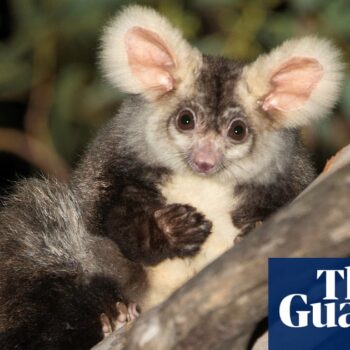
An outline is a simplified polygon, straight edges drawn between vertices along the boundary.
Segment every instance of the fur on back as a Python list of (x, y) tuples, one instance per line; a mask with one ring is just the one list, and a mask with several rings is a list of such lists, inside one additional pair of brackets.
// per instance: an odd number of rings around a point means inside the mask
[(15, 192), (4, 204), (4, 208), (0, 213), (1, 226), (0, 231), (1, 238), (0, 243), (0, 258), (3, 264), (12, 266), (6, 263), (6, 258), (1, 258), (15, 254), (17, 259), (25, 260), (30, 265), (34, 264), (46, 268), (62, 264), (64, 266), (84, 263), (84, 268), (89, 270), (92, 260), (87, 249), (89, 238), (85, 230), (79, 207), (72, 193), (64, 184), (49, 180), (32, 179), (24, 180), (17, 184)]

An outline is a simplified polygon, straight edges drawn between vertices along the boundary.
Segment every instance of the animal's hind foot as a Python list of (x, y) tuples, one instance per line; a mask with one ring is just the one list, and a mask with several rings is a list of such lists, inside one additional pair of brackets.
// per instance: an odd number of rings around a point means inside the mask
[(118, 330), (137, 318), (140, 314), (140, 310), (139, 306), (135, 303), (130, 303), (127, 305), (121, 302), (117, 302), (115, 305), (117, 312), (117, 316), (114, 320), (107, 316), (107, 314), (103, 313), (100, 315), (100, 319), (102, 326), (102, 330), (105, 338), (106, 337), (111, 334), (114, 330)]

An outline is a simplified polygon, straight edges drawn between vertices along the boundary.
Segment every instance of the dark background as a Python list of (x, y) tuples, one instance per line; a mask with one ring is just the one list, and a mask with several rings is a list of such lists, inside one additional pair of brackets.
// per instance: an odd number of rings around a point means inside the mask
[[(102, 0), (0, 0), (0, 194), (7, 192), (16, 179), (39, 173), (54, 175), (61, 179), (66, 179), (86, 144), (100, 125), (114, 114), (123, 97), (120, 93), (109, 86), (101, 77), (97, 62), (99, 39), (103, 26), (112, 15), (130, 1)], [(303, 137), (312, 154), (319, 172), (327, 159), (343, 146), (350, 142), (350, 78), (348, 65), (350, 56), (350, 0), (250, 0), (203, 0), (179, 1), (138, 1), (155, 8), (166, 16), (183, 31), (186, 38), (205, 52), (245, 60), (252, 60), (260, 53), (274, 47), (290, 37), (311, 34), (319, 35), (330, 39), (343, 51), (347, 74), (342, 95), (332, 117), (303, 130)]]

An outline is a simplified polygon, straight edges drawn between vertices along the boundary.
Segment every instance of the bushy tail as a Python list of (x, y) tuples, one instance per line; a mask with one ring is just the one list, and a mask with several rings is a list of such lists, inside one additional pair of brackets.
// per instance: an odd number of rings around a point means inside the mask
[(4, 206), (0, 213), (0, 348), (8, 350), (15, 349), (89, 349), (103, 337), (100, 319), (101, 313), (116, 313), (112, 306), (117, 301), (123, 301), (116, 279), (105, 274), (99, 266), (93, 250), (94, 238), (86, 232), (80, 213), (79, 206), (72, 193), (66, 185), (43, 179), (23, 180), (18, 184), (14, 194), (4, 201)]

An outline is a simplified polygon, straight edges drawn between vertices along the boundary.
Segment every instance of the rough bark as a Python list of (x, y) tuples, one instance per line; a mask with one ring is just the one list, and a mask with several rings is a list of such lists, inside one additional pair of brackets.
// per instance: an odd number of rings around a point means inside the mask
[(128, 350), (211, 349), (246, 349), (257, 323), (267, 316), (267, 262), (269, 257), (346, 257), (350, 255), (350, 146), (332, 163), (332, 169), (323, 174), (319, 180), (287, 207), (283, 208), (260, 227), (247, 236), (244, 240), (220, 257), (177, 291), (164, 303), (141, 316), (133, 326), (113, 334), (94, 348), (96, 350)]

